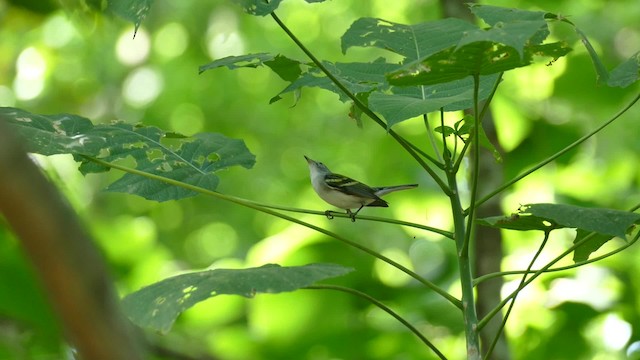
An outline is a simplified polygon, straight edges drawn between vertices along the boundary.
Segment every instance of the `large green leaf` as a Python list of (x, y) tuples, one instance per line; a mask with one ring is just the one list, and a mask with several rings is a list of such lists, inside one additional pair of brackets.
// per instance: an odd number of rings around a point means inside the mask
[(464, 78), (471, 75), (488, 75), (513, 69), (531, 64), (533, 56), (549, 57), (553, 59), (563, 56), (570, 50), (566, 44), (561, 42), (542, 44), (549, 34), (547, 19), (558, 19), (553, 14), (537, 11), (528, 11), (481, 5), (472, 5), (471, 10), (491, 26), (486, 29), (474, 28), (464, 30), (448, 29), (457, 33), (445, 35), (450, 43), (442, 43), (440, 48), (430, 53), (421, 53), (419, 57), (412, 59), (402, 68), (388, 75), (389, 84), (403, 86), (422, 85), (442, 83)]
[(625, 239), (628, 228), (640, 221), (640, 214), (618, 210), (602, 208), (589, 208), (572, 205), (558, 204), (531, 204), (524, 206), (523, 213), (539, 217), (563, 227), (571, 228), (575, 228), (604, 235), (615, 236)]
[(485, 226), (522, 231), (531, 230), (549, 231), (561, 228), (577, 228), (574, 244), (588, 237), (574, 252), (574, 261), (579, 262), (587, 260), (591, 253), (595, 252), (603, 245), (614, 237), (625, 239), (628, 232), (634, 225), (640, 223), (640, 214), (617, 210), (601, 208), (588, 208), (571, 205), (555, 204), (532, 204), (522, 206), (518, 212), (509, 216), (499, 216), (479, 219), (478, 223)]
[(498, 73), (525, 66), (531, 63), (534, 55), (551, 58), (552, 61), (567, 54), (571, 50), (565, 42), (537, 45), (525, 45), (522, 58), (516, 48), (499, 43), (488, 41), (475, 41), (458, 48), (451, 47), (421, 60), (411, 63), (396, 71), (389, 74), (387, 78), (390, 84), (401, 86), (427, 85), (448, 82), (474, 75), (486, 75)]
[(516, 214), (504, 217), (492, 217), (477, 220), (480, 224), (499, 228), (518, 230), (535, 230), (548, 231), (561, 228), (574, 228), (588, 232), (592, 232), (611, 237), (617, 236), (624, 239), (629, 228), (640, 221), (640, 214), (612, 209), (600, 208), (589, 208), (572, 205), (558, 204), (543, 204), (524, 204)]
[(450, 18), (441, 20), (410, 25), (401, 24), (375, 18), (362, 18), (355, 21), (342, 37), (342, 50), (344, 54), (352, 46), (367, 47), (376, 47), (396, 53), (404, 57), (406, 62), (420, 59), (457, 44), (465, 32), (476, 30), (476, 26), (459, 19)]
[(282, 267), (278, 265), (269, 264), (258, 268), (238, 269), (219, 269), (196, 272), (180, 275), (166, 279), (146, 287), (127, 296), (122, 301), (125, 312), (132, 321), (142, 327), (146, 327), (165, 332), (169, 331), (176, 318), (184, 311), (198, 303), (215, 296), (227, 294), (244, 296), (250, 298), (260, 293), (272, 293), (289, 292), (313, 284), (318, 281), (343, 275), (352, 271), (352, 269), (332, 264), (312, 264), (304, 266), (290, 267)]
[[(369, 103), (372, 110), (377, 112), (383, 116), (390, 127), (402, 121), (438, 110), (451, 111), (464, 110), (472, 107), (473, 101), (473, 79), (467, 78), (445, 83), (419, 87), (393, 87), (390, 93), (374, 92), (369, 97)], [(498, 78), (497, 74), (481, 77), (478, 97), (480, 101), (485, 100), (490, 94)]]
[[(249, 169), (255, 162), (255, 156), (249, 152), (242, 140), (228, 138), (220, 134), (210, 133), (203, 133), (188, 137), (173, 133), (167, 133), (155, 127), (147, 127), (121, 123), (93, 125), (88, 119), (75, 115), (66, 114), (52, 115), (40, 115), (13, 108), (0, 108), (0, 116), (8, 121), (23, 136), (28, 151), (45, 155), (62, 154), (72, 154), (81, 164), (80, 169), (84, 174), (105, 171), (109, 169), (93, 162), (88, 158), (95, 158), (108, 162), (113, 162), (127, 158), (133, 159), (137, 170), (212, 190), (216, 190), (219, 180), (215, 172), (238, 164)], [(106, 190), (130, 193), (152, 200), (160, 201), (173, 200), (195, 195), (196, 192), (138, 175), (127, 173), (121, 178), (108, 186)]]

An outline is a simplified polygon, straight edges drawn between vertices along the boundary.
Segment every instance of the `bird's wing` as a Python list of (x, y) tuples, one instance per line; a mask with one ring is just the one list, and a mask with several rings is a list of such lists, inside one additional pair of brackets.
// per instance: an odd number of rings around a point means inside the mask
[(348, 194), (365, 198), (376, 199), (380, 199), (375, 193), (374, 189), (360, 182), (345, 176), (337, 174), (327, 174), (325, 177), (325, 183), (329, 187)]

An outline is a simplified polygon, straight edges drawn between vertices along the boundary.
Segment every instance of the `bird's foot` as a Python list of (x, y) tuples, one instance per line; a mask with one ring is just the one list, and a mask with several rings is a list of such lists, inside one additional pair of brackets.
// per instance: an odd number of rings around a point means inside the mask
[(327, 210), (325, 211), (325, 215), (329, 220), (334, 219), (333, 212), (334, 211)]
[(355, 222), (356, 220), (356, 216), (357, 212), (355, 213), (353, 213), (349, 210), (347, 210), (347, 214), (350, 218), (352, 222)]

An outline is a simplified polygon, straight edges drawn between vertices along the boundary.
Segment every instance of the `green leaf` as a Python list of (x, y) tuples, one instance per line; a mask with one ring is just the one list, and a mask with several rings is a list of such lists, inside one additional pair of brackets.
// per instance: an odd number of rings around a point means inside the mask
[(393, 52), (402, 56), (408, 61), (417, 60), (456, 45), (464, 32), (475, 30), (476, 26), (459, 19), (451, 18), (430, 22), (425, 22), (413, 25), (406, 25), (375, 18), (362, 18), (355, 21), (342, 37), (341, 41), (342, 52), (345, 53), (352, 46), (369, 47), (376, 47)]
[(558, 225), (563, 227), (580, 229), (591, 232), (595, 232), (604, 235), (615, 236), (625, 239), (627, 231), (632, 225), (640, 221), (640, 214), (612, 209), (598, 208), (588, 208), (571, 205), (557, 204), (532, 204), (524, 206), (523, 213), (543, 218)]
[(592, 236), (577, 248), (575, 250), (573, 259), (576, 263), (585, 261), (589, 259), (590, 254), (598, 250), (600, 247), (613, 238), (613, 236), (594, 233), (580, 229), (578, 229), (575, 238), (573, 242), (575, 244), (583, 239), (587, 236)]
[(136, 33), (143, 19), (145, 18), (151, 7), (153, 0), (109, 0), (108, 3), (107, 10), (125, 19), (133, 22), (135, 26), (135, 31)]
[(126, 296), (122, 302), (125, 313), (137, 325), (165, 332), (169, 331), (176, 318), (184, 311), (198, 303), (215, 296), (224, 294), (244, 296), (250, 298), (260, 293), (271, 293), (290, 292), (322, 280), (339, 276), (349, 273), (352, 269), (333, 264), (312, 264), (304, 266), (290, 267), (282, 267), (278, 265), (270, 264), (256, 268), (240, 269), (217, 269), (184, 274), (169, 278), (153, 284)]
[(230, 69), (234, 69), (246, 67), (251, 68), (255, 68), (263, 65), (267, 61), (274, 60), (274, 55), (267, 53), (257, 53), (255, 54), (249, 54), (238, 56), (230, 56), (220, 59), (215, 60), (207, 64), (203, 65), (199, 67), (199, 73), (203, 73), (205, 71), (225, 66)]
[(571, 50), (566, 43), (559, 42), (550, 44), (538, 45), (524, 45), (524, 59), (519, 56), (517, 49), (506, 45), (488, 41), (469, 43), (459, 48), (451, 47), (425, 58), (421, 61), (414, 62), (405, 66), (398, 70), (387, 75), (387, 79), (391, 85), (405, 86), (426, 85), (442, 83), (465, 78), (475, 74), (484, 75), (495, 74), (530, 64), (534, 55), (548, 57), (555, 59), (565, 55)]
[(243, 10), (249, 14), (259, 16), (264, 16), (269, 14), (276, 10), (279, 6), (282, 0), (272, 0), (268, 1), (262, 0), (231, 0), (243, 8)]
[[(355, 94), (368, 93), (375, 90), (389, 87), (385, 80), (385, 73), (398, 68), (398, 65), (385, 63), (381, 58), (371, 63), (339, 63), (323, 62), (323, 65), (351, 92)], [(304, 87), (318, 87), (336, 93), (342, 102), (347, 102), (352, 100), (341, 90), (318, 68), (310, 65), (308, 70), (284, 89), (271, 100), (271, 102), (279, 100), (281, 95), (294, 91), (299, 90)]]
[(480, 225), (496, 228), (523, 231), (537, 230), (546, 232), (552, 230), (556, 227), (544, 219), (539, 217), (533, 216), (522, 215), (519, 213), (515, 213), (508, 216), (497, 216), (478, 219), (477, 222)]
[(507, 217), (501, 216), (491, 217), (477, 220), (479, 224), (492, 227), (516, 230), (534, 230), (549, 231), (562, 228), (575, 228), (580, 231), (596, 233), (610, 238), (616, 236), (624, 239), (629, 228), (640, 221), (640, 214), (617, 210), (601, 208), (587, 208), (573, 205), (555, 204), (530, 204), (521, 206), (518, 212)]
[[(466, 109), (472, 107), (473, 101), (473, 79), (467, 78), (446, 83), (420, 87), (392, 87), (393, 94), (374, 92), (369, 98), (371, 109), (381, 114), (386, 120), (389, 127), (408, 119), (441, 109), (445, 111), (454, 111)], [(489, 96), (498, 76), (492, 75), (480, 77), (479, 100), (485, 100)]]
[(595, 68), (596, 72), (596, 83), (599, 85), (607, 84), (609, 80), (609, 73), (604, 65), (602, 61), (593, 47), (585, 34), (578, 28), (574, 27), (575, 31), (579, 36), (587, 51), (590, 56)]
[[(77, 161), (81, 162), (80, 171), (84, 174), (109, 170), (107, 168), (90, 161), (87, 157), (94, 157), (107, 162), (113, 162), (127, 158), (133, 159), (137, 170), (165, 177), (214, 191), (220, 181), (215, 172), (238, 164), (249, 169), (255, 162), (255, 156), (249, 152), (242, 140), (230, 139), (220, 134), (210, 133), (203, 133), (190, 137), (179, 136), (173, 132), (168, 134), (157, 128), (118, 123), (94, 125), (87, 119), (79, 116), (66, 114), (56, 115), (39, 115), (13, 108), (0, 108), (0, 116), (8, 120), (24, 138), (28, 151), (45, 155), (62, 154), (72, 154)], [(196, 192), (137, 175), (128, 173), (108, 186), (107, 190), (134, 194), (150, 200), (160, 201), (173, 200), (195, 195)]]
[(545, 18), (549, 17), (548, 13), (540, 11), (530, 11), (517, 9), (486, 5), (471, 4), (470, 9), (473, 14), (482, 19), (490, 26), (494, 26), (500, 23), (531, 22), (536, 22), (541, 25), (545, 22)]
[(640, 51), (632, 56), (626, 61), (621, 64), (610, 72), (608, 80), (606, 85), (613, 87), (620, 87), (624, 88), (632, 84), (637, 81), (640, 75)]

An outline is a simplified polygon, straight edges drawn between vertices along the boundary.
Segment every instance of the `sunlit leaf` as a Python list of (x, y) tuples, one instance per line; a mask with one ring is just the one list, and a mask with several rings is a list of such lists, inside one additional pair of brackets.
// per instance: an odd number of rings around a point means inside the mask
[(414, 62), (392, 73), (388, 74), (387, 78), (390, 84), (401, 86), (428, 85), (442, 83), (464, 78), (475, 74), (484, 75), (495, 74), (531, 64), (533, 56), (549, 57), (553, 60), (565, 55), (571, 50), (566, 43), (559, 42), (550, 44), (524, 46), (524, 58), (520, 57), (517, 49), (506, 45), (487, 41), (469, 43), (459, 48), (452, 47), (432, 55), (420, 61)]
[(257, 294), (289, 292), (315, 283), (322, 280), (339, 276), (349, 273), (352, 269), (332, 264), (312, 264), (304, 266), (290, 267), (282, 267), (278, 265), (269, 264), (257, 268), (239, 269), (219, 269), (202, 271), (180, 275), (163, 280), (130, 294), (123, 299), (122, 303), (125, 312), (132, 321), (139, 326), (153, 329), (164, 332), (169, 331), (175, 320), (180, 314), (197, 303), (218, 295), (238, 295), (251, 298)]
[(375, 47), (387, 50), (405, 57), (405, 62), (416, 60), (456, 45), (462, 36), (464, 32), (478, 29), (475, 25), (459, 19), (451, 18), (412, 25), (401, 24), (374, 18), (361, 18), (354, 22), (341, 38), (343, 54), (351, 47), (357, 46), (362, 47)]
[[(0, 108), (0, 116), (9, 121), (25, 140), (28, 151), (45, 155), (62, 154), (72, 154), (77, 161), (81, 162), (80, 171), (84, 174), (109, 170), (108, 168), (91, 161), (86, 157), (92, 157), (108, 162), (115, 162), (122, 159), (129, 158), (135, 160), (135, 168), (146, 173), (157, 175), (211, 190), (215, 190), (219, 182), (217, 171), (236, 165), (251, 168), (255, 162), (255, 156), (249, 152), (242, 140), (230, 139), (221, 134), (209, 133), (201, 133), (192, 137), (178, 136), (174, 133), (167, 134), (156, 127), (136, 126), (124, 123), (117, 123), (93, 125), (88, 119), (75, 115), (64, 114), (58, 115), (40, 115), (13, 108)], [(151, 200), (160, 201), (173, 200), (195, 195), (196, 192), (130, 173), (126, 173), (123, 177), (108, 186), (107, 190), (135, 194)]]

